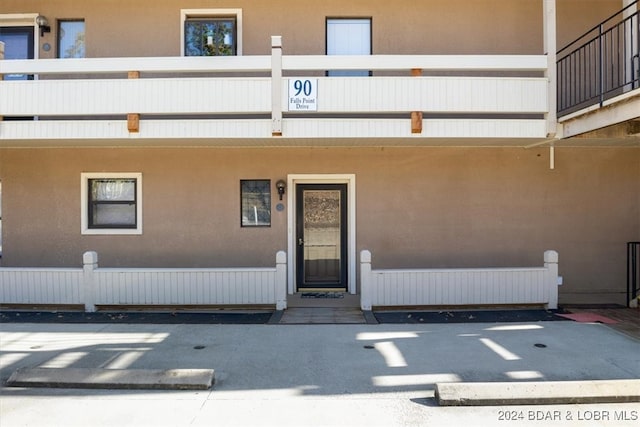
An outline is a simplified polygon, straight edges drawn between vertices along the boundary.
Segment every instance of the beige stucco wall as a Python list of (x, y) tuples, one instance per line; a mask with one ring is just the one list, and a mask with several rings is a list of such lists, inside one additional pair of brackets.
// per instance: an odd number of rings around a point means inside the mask
[[(276, 250), (286, 250), (287, 226), (286, 211), (276, 211), (277, 195), (273, 194), (272, 227), (256, 229), (240, 228), (240, 179), (272, 179), (272, 183), (291, 174), (328, 173), (355, 174), (357, 181), (357, 250), (372, 250), (374, 268), (412, 267), (541, 266), (543, 250), (554, 249), (560, 253), (560, 274), (565, 277), (560, 300), (575, 302), (624, 302), (625, 282), (625, 242), (640, 239), (640, 150), (636, 148), (556, 148), (556, 170), (549, 170), (548, 149), (497, 148), (386, 148), (293, 148), (13, 149), (0, 149), (3, 214), (3, 266), (80, 266), (83, 251), (97, 250), (102, 266), (273, 266)], [(80, 176), (81, 172), (143, 172), (143, 236), (82, 236), (80, 232)]]
[[(325, 18), (330, 17), (371, 17), (373, 24), (373, 54), (542, 54), (542, 0), (426, 0), (422, 1), (398, 0), (392, 2), (379, 0), (325, 0), (321, 1), (277, 0), (268, 1), (236, 0), (232, 2), (216, 0), (193, 0), (186, 2), (175, 0), (158, 0), (151, 3), (146, 0), (1, 0), (0, 13), (39, 13), (48, 17), (53, 31), (40, 39), (40, 46), (47, 42), (54, 47), (48, 52), (40, 50), (40, 58), (55, 57), (56, 19), (84, 18), (86, 22), (86, 48), (88, 57), (149, 56), (178, 56), (180, 52), (180, 9), (221, 8), (241, 8), (243, 15), (244, 54), (268, 54), (270, 50), (270, 35), (283, 35), (284, 52), (290, 54), (325, 54)], [(558, 44), (563, 45), (621, 8), (621, 0), (557, 0), (558, 22)]]

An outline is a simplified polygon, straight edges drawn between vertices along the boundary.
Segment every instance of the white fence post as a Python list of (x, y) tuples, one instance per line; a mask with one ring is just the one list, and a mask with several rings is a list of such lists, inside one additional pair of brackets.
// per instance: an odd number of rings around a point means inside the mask
[(83, 273), (84, 271), (83, 280), (84, 299), (85, 311), (88, 312), (96, 312), (95, 301), (95, 282), (94, 271), (98, 266), (98, 254), (94, 251), (88, 251), (83, 254)]
[(544, 266), (547, 270), (548, 280), (548, 288), (549, 294), (547, 308), (552, 309), (558, 309), (558, 267), (559, 257), (557, 252), (552, 250), (548, 250), (544, 252)]
[(364, 311), (370, 311), (372, 308), (371, 293), (371, 252), (367, 250), (362, 250), (360, 255), (361, 267), (360, 273), (360, 277), (361, 309)]
[(276, 309), (278, 310), (283, 310), (287, 308), (287, 256), (285, 251), (278, 251), (276, 257), (276, 276), (275, 281)]

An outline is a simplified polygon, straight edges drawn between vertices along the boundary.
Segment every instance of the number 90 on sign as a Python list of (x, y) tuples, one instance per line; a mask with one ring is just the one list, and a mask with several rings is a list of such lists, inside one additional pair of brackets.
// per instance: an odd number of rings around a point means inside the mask
[(288, 96), (289, 111), (317, 111), (317, 79), (298, 79), (292, 78), (289, 81)]

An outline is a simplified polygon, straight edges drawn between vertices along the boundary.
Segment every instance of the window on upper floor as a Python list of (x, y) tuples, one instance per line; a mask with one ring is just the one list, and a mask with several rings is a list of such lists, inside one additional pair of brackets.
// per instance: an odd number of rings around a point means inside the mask
[(183, 56), (230, 56), (241, 55), (242, 50), (241, 43), (242, 16), (240, 9), (191, 9), (182, 11), (182, 43), (181, 50)]
[[(326, 55), (372, 55), (372, 18), (326, 18)], [(370, 76), (372, 72), (363, 70), (329, 70), (326, 75), (333, 76)]]
[(82, 234), (142, 234), (142, 175), (138, 173), (83, 173), (81, 176)]
[(57, 41), (58, 39), (58, 58), (85, 58), (85, 24), (84, 20), (58, 20)]

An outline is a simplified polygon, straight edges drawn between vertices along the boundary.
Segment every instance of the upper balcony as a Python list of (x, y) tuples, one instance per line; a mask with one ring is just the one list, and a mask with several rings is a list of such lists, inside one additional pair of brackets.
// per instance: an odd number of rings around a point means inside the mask
[[(248, 146), (343, 145), (508, 145), (525, 146), (547, 138), (550, 84), (546, 75), (548, 63), (546, 55), (444, 55), (296, 56), (282, 55), (280, 37), (272, 37), (272, 54), (261, 56), (3, 60), (0, 52), (0, 75), (27, 78), (0, 81), (0, 147), (117, 145), (136, 146), (171, 145)], [(344, 70), (361, 76), (329, 76), (326, 70)]]
[(636, 0), (600, 23), (558, 51), (557, 58), (558, 93), (557, 98), (559, 122), (562, 130), (561, 134), (562, 138), (570, 138), (570, 143), (599, 143), (606, 140), (607, 144), (628, 145), (640, 145), (640, 13), (637, 9), (638, 1)]

